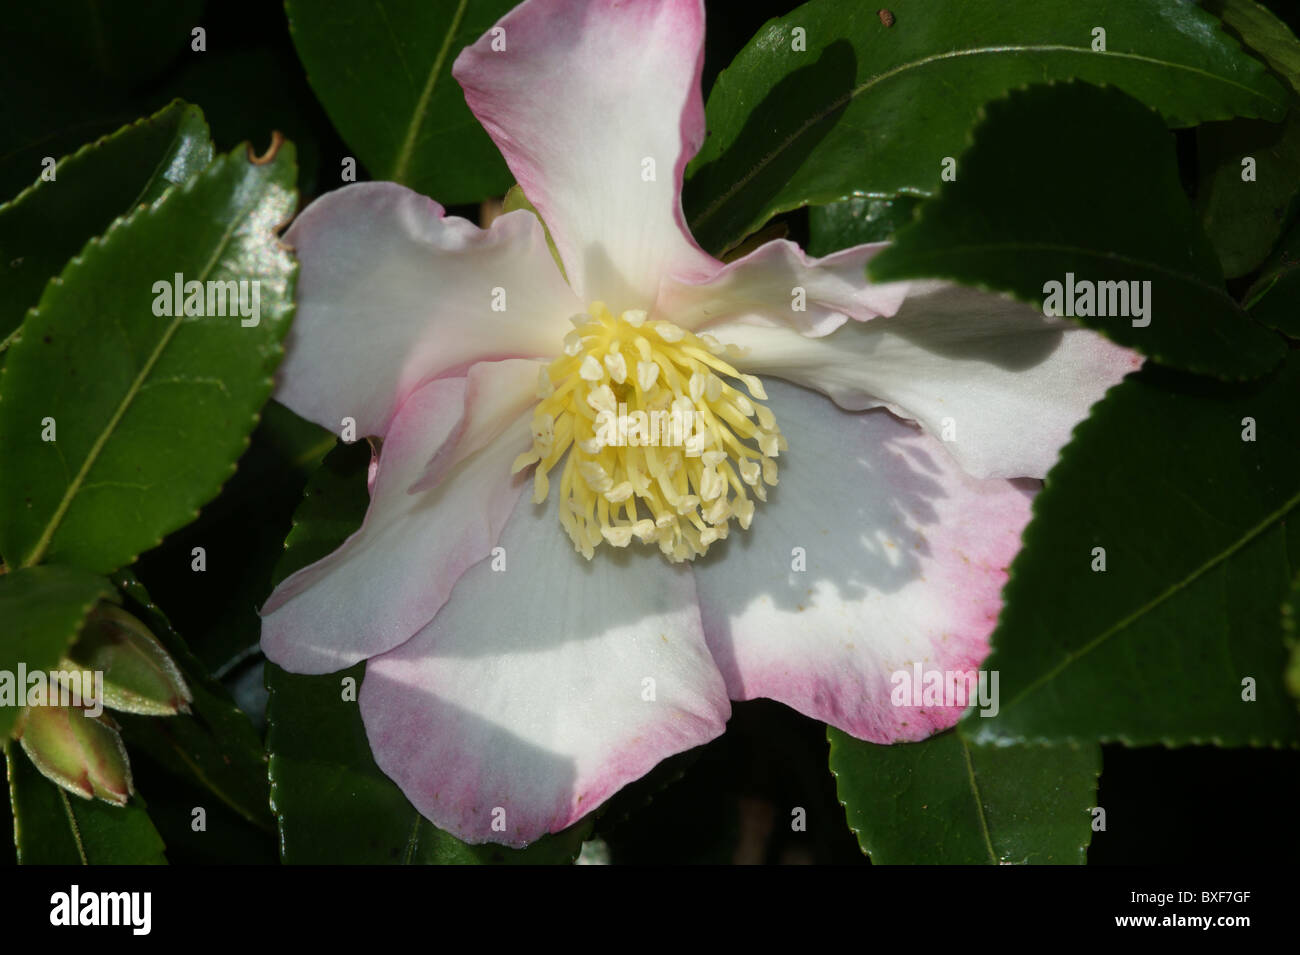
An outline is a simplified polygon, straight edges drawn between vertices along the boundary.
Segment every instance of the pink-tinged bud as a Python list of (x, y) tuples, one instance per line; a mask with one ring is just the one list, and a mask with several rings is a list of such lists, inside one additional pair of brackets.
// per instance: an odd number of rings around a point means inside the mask
[(106, 717), (92, 718), (79, 708), (59, 706), (34, 706), (26, 709), (19, 722), (18, 733), (22, 747), (32, 762), (45, 777), (69, 792), (88, 799), (97, 797), (114, 805), (123, 806), (134, 791), (127, 753), (114, 724)]
[(192, 696), (180, 671), (165, 649), (141, 621), (114, 604), (102, 602), (89, 616), (80, 636), (62, 665), (63, 670), (102, 673), (103, 705), (113, 710), (151, 716), (168, 716), (187, 711)]

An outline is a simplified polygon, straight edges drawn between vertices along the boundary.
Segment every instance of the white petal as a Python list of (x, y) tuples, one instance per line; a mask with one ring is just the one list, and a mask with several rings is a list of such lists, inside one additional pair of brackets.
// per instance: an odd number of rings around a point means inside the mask
[(430, 489), (461, 462), (497, 441), (510, 429), (517, 428), (519, 419), (526, 415), (531, 423), (531, 410), (536, 403), (536, 387), (526, 387), (526, 376), (532, 375), (534, 383), (545, 365), (527, 360), (516, 359), (497, 362), (483, 362), (472, 366), (467, 373), (464, 402), (465, 413), (455, 430), (454, 439), (446, 442), (434, 453), (418, 479), (407, 489), (411, 495)]
[[(537, 362), (514, 360), (492, 367), (475, 366), (468, 378), (438, 379), (417, 390), (400, 408), (373, 472), (370, 506), (361, 528), (333, 553), (283, 580), (263, 607), (262, 647), (268, 658), (294, 673), (320, 673), (338, 670), (405, 642), (433, 617), (464, 570), (489, 554), (526, 480), (509, 474), (512, 460), (530, 445), (530, 414), (523, 410), (536, 384)], [(478, 375), (487, 375), (502, 392), (513, 392), (516, 402), (499, 401), (497, 410), (515, 409), (513, 418), (489, 422), (473, 404), (466, 412), (466, 395), (485, 391), (472, 383)], [(496, 436), (467, 456), (456, 455), (467, 416), (481, 423), (470, 432), (480, 436), (494, 432)], [(445, 457), (435, 486), (414, 494), (409, 489), (431, 470), (429, 462), (437, 454)]]
[(747, 349), (733, 364), (746, 371), (775, 376), (821, 390), (844, 408), (856, 410), (882, 406), (923, 425), (975, 477), (1044, 477), (1074, 428), (1106, 390), (1141, 365), (1141, 356), (1073, 323), (1044, 317), (1038, 310), (1003, 296), (961, 286), (930, 282), (914, 284), (897, 315), (849, 323), (827, 337), (809, 338), (788, 327), (727, 324), (710, 329), (721, 341)]
[(490, 32), (459, 55), (453, 70), (471, 109), (494, 139), (523, 189), (549, 227), (572, 284), (585, 300), (602, 299), (615, 311), (652, 306), (661, 276), (671, 271), (687, 276), (712, 275), (718, 264), (698, 248), (683, 222), (680, 199), (683, 168), (704, 140), (704, 117), (700, 83), (704, 30), (702, 0), (620, 3), (603, 0), (555, 0), (521, 4), (499, 22), (500, 34)]
[(882, 743), (921, 739), (956, 722), (962, 706), (897, 706), (892, 698), (892, 675), (920, 663), (927, 670), (962, 672), (978, 669), (988, 651), (988, 639), (1001, 607), (1000, 592), (1029, 514), (1029, 492), (1009, 481), (970, 479), (943, 452), (938, 442), (882, 410), (846, 413), (818, 394), (768, 379), (771, 403), (791, 446), (781, 458), (780, 483), (759, 506), (749, 531), (733, 533), (694, 565), (706, 637), (733, 699), (772, 698), (863, 739)]
[[(719, 736), (731, 709), (721, 679), (703, 641), (691, 571), (665, 563), (656, 550), (605, 552), (590, 562), (575, 553), (551, 506), (533, 506), (522, 498), (503, 534), (504, 570), (487, 560), (468, 570), (436, 618), (410, 642), (369, 662), (359, 700), (374, 757), (426, 817), (463, 840), (521, 845), (571, 825), (666, 757)], [(493, 829), (494, 818), (503, 819), (504, 830)]]
[(343, 417), (355, 419), (358, 435), (384, 435), (401, 402), (426, 381), (482, 360), (553, 357), (558, 354), (577, 302), (555, 266), (536, 217), (523, 210), (498, 217), (486, 231), (458, 217), (445, 217), (441, 205), (393, 183), (365, 183), (346, 187), (317, 199), (299, 216), (285, 237), (300, 261), (296, 315), (289, 334), (276, 396), (294, 411), (338, 434)]
[(850, 319), (865, 320), (896, 312), (907, 296), (908, 282), (869, 284), (864, 276), (865, 263), (887, 243), (856, 246), (819, 259), (809, 258), (795, 243), (778, 239), (729, 264), (705, 281), (687, 281), (673, 276), (663, 285), (659, 306), (662, 313), (683, 328), (698, 330), (722, 322), (782, 324), (814, 337), (829, 334)]

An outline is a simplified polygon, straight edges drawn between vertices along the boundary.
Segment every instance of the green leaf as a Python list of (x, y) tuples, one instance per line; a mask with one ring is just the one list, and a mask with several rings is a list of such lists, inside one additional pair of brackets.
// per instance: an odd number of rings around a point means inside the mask
[[(1253, 0), (1214, 0), (1209, 7), (1248, 48), (1257, 51), (1290, 88), (1290, 108), (1283, 124), (1244, 120), (1208, 124), (1197, 130), (1199, 182), (1196, 204), (1206, 231), (1215, 246), (1226, 275), (1231, 278), (1250, 273), (1264, 260), (1290, 217), (1300, 185), (1300, 44), (1285, 23)], [(1254, 162), (1253, 179), (1243, 180), (1243, 162), (1247, 156)]]
[(809, 213), (810, 240), (807, 251), (811, 256), (820, 257), (856, 245), (882, 241), (892, 238), (897, 231), (910, 222), (920, 201), (911, 197), (901, 197), (891, 200), (857, 197), (812, 208)]
[[(918, 743), (883, 746), (861, 741), (828, 727), (831, 750), (830, 766), (849, 824), (864, 851), (878, 864), (994, 864), (1006, 862), (1083, 863), (1092, 832), (1087, 809), (1094, 807), (1101, 752), (1095, 747), (977, 746), (952, 730)], [(810, 253), (820, 257), (859, 244), (885, 240), (911, 219), (919, 200), (905, 197), (893, 201), (857, 198), (810, 209)]]
[(124, 807), (112, 806), (99, 800), (85, 800), (72, 796), (43, 777), (16, 745), (6, 742), (3, 747), (8, 767), (9, 794), (14, 823), (18, 862), (24, 864), (47, 865), (109, 864), (116, 865), (166, 864), (163, 842), (150, 820), (143, 801), (138, 794)]
[(830, 764), (849, 823), (863, 850), (878, 864), (1084, 864), (1091, 835), (1090, 809), (1096, 805), (1097, 780), (1101, 770), (1100, 747), (982, 746), (971, 743), (954, 729), (916, 743), (881, 745), (860, 741), (830, 727)]
[(270, 810), (266, 755), (260, 738), (246, 714), (237, 707), (222, 684), (211, 678), (132, 572), (124, 570), (113, 579), (130, 603), (132, 612), (144, 622), (178, 665), (192, 693), (191, 713), (165, 718), (117, 714), (125, 738), (133, 751), (142, 751), (175, 776), (187, 780), (210, 793), (245, 820), (267, 832), (275, 830)]
[(1241, 39), (1246, 47), (1260, 56), (1291, 88), (1296, 94), (1300, 96), (1300, 44), (1288, 26), (1265, 6), (1253, 0), (1207, 0), (1206, 7), (1214, 15), (1222, 19), (1231, 32)]
[(23, 91), (0, 98), (0, 197), (9, 197), (33, 181), (40, 172), (43, 158), (61, 156), (133, 119), (141, 110), (123, 107), (134, 93), (149, 85), (177, 59), (209, 55), (192, 51), (192, 29), (203, 22), (203, 0), (134, 0), (130, 3), (51, 3), (6, 5), (4, 28), (0, 33), (0, 90)]
[(64, 790), (85, 799), (98, 798), (117, 807), (126, 805), (134, 791), (128, 755), (115, 725), (106, 717), (93, 717), (79, 706), (54, 705), (52, 699), (48, 705), (31, 705), (19, 721), (18, 732), (22, 750), (43, 776)]
[(1290, 592), (1283, 606), (1283, 630), (1285, 643), (1288, 649), (1288, 656), (1284, 678), (1288, 692), (1293, 696), (1300, 707), (1300, 574), (1297, 574)]
[[(98, 601), (111, 595), (113, 590), (103, 578), (73, 567), (46, 566), (18, 569), (0, 576), (0, 620), (5, 624), (0, 636), (0, 673), (16, 674), (20, 663), (30, 672), (47, 671), (57, 666), (78, 633), (86, 616)], [(0, 703), (0, 739), (7, 739), (22, 707)], [(19, 693), (24, 688), (14, 687)]]
[[(0, 473), (0, 549), (15, 566), (53, 560), (105, 572), (128, 563), (171, 531), (189, 522), (229, 476), (268, 395), (291, 314), (296, 265), (273, 233), (291, 214), (295, 203), (293, 148), (287, 142), (259, 161), (240, 150), (217, 159), (205, 171), (152, 206), (138, 209), (88, 246), (44, 292), (0, 374), (0, 446), (6, 447), (6, 466)], [(170, 285), (178, 273), (186, 283), (249, 281), (247, 306), (258, 288), (260, 315), (159, 316), (160, 301), (171, 311)]]
[(46, 283), (94, 236), (102, 234), (114, 220), (143, 204), (151, 204), (171, 185), (188, 180), (212, 160), (212, 144), (200, 109), (177, 101), (152, 116), (130, 124), (60, 160), (54, 168), (54, 181), (40, 179), (10, 202), (0, 206), (0, 351), (17, 331), (28, 308), (36, 304)]
[[(1070, 306), (1069, 275), (1075, 283), (1120, 282), (1122, 290), (1143, 289), (1144, 316), (1088, 316), (1079, 321), (1162, 363), (1187, 370), (1240, 378), (1260, 374), (1277, 363), (1286, 349), (1276, 335), (1249, 319), (1225, 290), (1218, 262), (1179, 185), (1171, 136), (1151, 111), (1121, 92), (1076, 83), (1026, 88), (990, 104), (958, 166), (957, 178), (921, 207), (915, 222), (899, 231), (896, 241), (867, 265), (874, 281), (937, 277), (1006, 291), (1027, 302), (1046, 307), (1050, 281), (1064, 286), (1063, 297)], [(1070, 143), (1047, 157), (1034, 143)], [(1116, 296), (1106, 309), (1113, 314), (1124, 303)]]
[(436, 828), (414, 809), (398, 787), (375, 764), (355, 700), (344, 700), (344, 680), (359, 687), (364, 677), (364, 663), (332, 675), (296, 676), (268, 663), (266, 680), (271, 693), (268, 710), (273, 808), (279, 820), (282, 861), (292, 864), (548, 864), (573, 862), (592, 825), (586, 820), (559, 834), (542, 838), (521, 851), (493, 844), (469, 845)]
[(340, 546), (361, 523), (370, 502), (365, 479), (371, 456), (370, 446), (364, 442), (349, 444), (337, 443), (326, 454), (307, 482), (302, 501), (294, 515), (293, 526), (285, 541), (285, 550), (272, 575), (276, 585), (297, 570), (324, 557)]
[[(283, 552), (284, 541), (307, 479), (337, 439), (336, 435), (294, 414), (273, 399), (263, 407), (259, 422), (233, 476), (193, 523), (168, 536), (163, 545), (141, 556), (133, 569), (151, 592), (165, 595), (166, 615), (207, 672), (221, 681), (249, 666), (258, 667), (261, 622), (257, 610), (267, 595), (272, 573)], [(192, 570), (193, 548), (204, 547), (206, 570), (198, 575)], [(250, 681), (259, 695), (264, 692), (260, 673)]]
[(1300, 338), (1300, 220), (1286, 234), (1262, 269), (1259, 277), (1245, 297), (1248, 312), (1252, 318), (1293, 338)]
[(473, 116), (450, 70), (457, 55), (515, 5), (515, 0), (391, 0), (379, 5), (322, 4), (303, 0), (285, 0), (292, 36), (310, 83), (339, 132), (376, 179), (399, 182), (447, 204), (473, 202), (505, 192), (513, 180), (499, 152)]
[(63, 669), (97, 672), (103, 674), (103, 704), (110, 709), (149, 716), (170, 716), (187, 709), (192, 696), (180, 671), (160, 643), (138, 619), (113, 604), (101, 604), (92, 611), (79, 637), (64, 659)]
[[(1079, 0), (1066, 4), (1045, 4), (1037, 0), (893, 0), (894, 26), (885, 28), (873, 6), (833, 0), (814, 0), (765, 25), (719, 77), (710, 94), (706, 112), (710, 136), (691, 166), (684, 200), (691, 231), (706, 249), (721, 253), (778, 212), (853, 196), (927, 195), (939, 185), (942, 159), (959, 156), (979, 105), (1024, 84), (1074, 78), (1118, 87), (1159, 111), (1172, 126), (1184, 126), (1239, 116), (1279, 119), (1287, 106), (1285, 90), (1223, 32), (1214, 18), (1185, 0)], [(1037, 138), (1039, 163), (1049, 167), (1080, 139), (1077, 132), (1065, 139)], [(1106, 29), (1106, 52), (1093, 52), (1093, 29)], [(807, 51), (795, 49), (795, 28), (804, 29)]]
[(226, 43), (218, 35), (205, 52), (186, 57), (182, 67), (168, 76), (165, 84), (141, 99), (143, 109), (160, 105), (173, 96), (201, 105), (215, 143), (220, 150), (247, 141), (259, 146), (268, 142), (274, 129), (295, 144), (300, 195), (311, 196), (335, 187), (340, 181), (340, 165), (327, 170), (327, 181), (318, 189), (321, 159), (320, 136), (330, 136), (329, 156), (342, 155), (343, 145), (334, 143), (329, 120), (311, 88), (298, 58), (285, 54), (280, 35), (285, 23), (283, 8), (273, 2), (261, 5), (238, 22), (252, 42)]
[(258, 462), (260, 479), (266, 480), (286, 471), (291, 472), (290, 480), (298, 481), (298, 489), (315, 470), (337, 441), (338, 436), (316, 424), (300, 417), (276, 400), (271, 400), (264, 408), (257, 435), (266, 450), (263, 461)]
[[(316, 676), (294, 675), (268, 663), (268, 738), (273, 807), (279, 822), (282, 860), (287, 863), (346, 864), (390, 863), (465, 864), (573, 862), (591, 826), (587, 820), (519, 851), (492, 844), (469, 845), (438, 829), (421, 816), (373, 760), (353, 691), (345, 700), (346, 680), (355, 691), (363, 681), (364, 663), (338, 673)], [(366, 477), (369, 455), (366, 444), (337, 445), (308, 484), (276, 576), (277, 580), (333, 551), (359, 524), (367, 507)]]
[[(1225, 275), (1232, 279), (1252, 272), (1267, 256), (1291, 216), (1294, 199), (1300, 184), (1300, 99), (1296, 100), (1286, 120), (1281, 125), (1252, 120), (1206, 124), (1197, 131), (1198, 167), (1201, 171), (1195, 204), (1204, 229), (1213, 244)], [(1253, 179), (1244, 180), (1243, 160), (1253, 160)]]
[(1300, 556), (1300, 420), (1300, 355), (1293, 353), (1279, 370), (1258, 384), (1230, 386), (1149, 367), (1114, 387), (1077, 429), (1038, 497), (1004, 593), (1005, 604), (984, 669), (1000, 673), (1000, 711), (990, 719), (968, 715), (960, 727), (975, 742), (1099, 742), (1293, 746), (1300, 742), (1300, 721), (1282, 682), (1285, 655), (1279, 611)]

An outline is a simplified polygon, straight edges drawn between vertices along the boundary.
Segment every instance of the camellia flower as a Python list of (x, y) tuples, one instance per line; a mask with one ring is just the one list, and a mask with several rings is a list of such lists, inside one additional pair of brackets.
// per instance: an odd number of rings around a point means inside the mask
[(363, 525), (333, 554), (285, 579), (262, 610), (265, 654), (293, 673), (325, 673), (368, 661), (358, 706), (377, 762), (427, 818), (466, 841), (520, 845), (571, 825), (664, 758), (722, 734), (733, 701), (768, 696), (867, 741), (919, 740), (956, 722), (960, 706), (892, 706), (891, 674), (913, 668), (970, 672), (985, 659), (1006, 572), (1028, 517), (1033, 480), (1042, 477), (1086, 409), (1139, 361), (1132, 352), (1008, 298), (938, 282), (868, 284), (863, 266), (881, 246), (868, 244), (813, 261), (788, 241), (773, 241), (726, 265), (704, 253), (687, 231), (679, 202), (684, 167), (706, 133), (700, 85), (704, 26), (701, 0), (527, 0), (457, 59), (452, 73), (550, 231), (564, 271), (553, 260), (541, 221), (526, 209), (501, 215), (485, 231), (398, 184), (354, 184), (320, 198), (302, 213), (286, 236), (301, 261), (298, 307), (277, 397), (298, 413), (334, 430), (348, 417), (375, 442)]

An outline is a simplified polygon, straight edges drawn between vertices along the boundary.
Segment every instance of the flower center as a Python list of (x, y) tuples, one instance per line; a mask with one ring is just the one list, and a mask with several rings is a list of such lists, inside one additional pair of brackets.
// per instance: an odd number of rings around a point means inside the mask
[(761, 382), (723, 360), (729, 351), (709, 335), (694, 335), (667, 321), (647, 321), (646, 311), (630, 310), (615, 318), (603, 302), (593, 302), (588, 312), (573, 316), (574, 330), (565, 335), (563, 355), (541, 370), (533, 422), (533, 447), (514, 461), (512, 474), (536, 463), (533, 500), (539, 504), (548, 497), (551, 469), (568, 453), (560, 481), (559, 518), (578, 551), (590, 560), (602, 540), (623, 548), (635, 537), (644, 543), (655, 542), (674, 563), (703, 555), (714, 541), (727, 538), (732, 517), (747, 530), (756, 509), (750, 495), (764, 502), (767, 485), (777, 485), (776, 456), (788, 447), (771, 412), (724, 379), (742, 382), (755, 400), (767, 399)]

